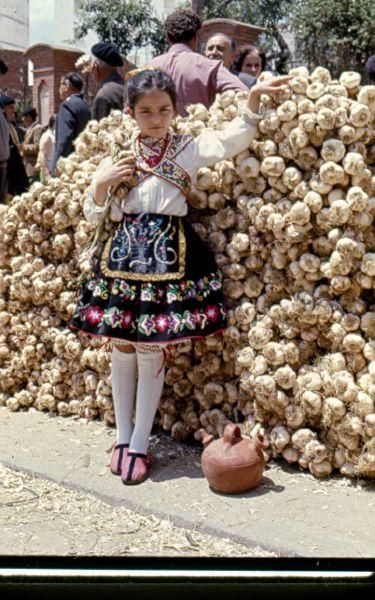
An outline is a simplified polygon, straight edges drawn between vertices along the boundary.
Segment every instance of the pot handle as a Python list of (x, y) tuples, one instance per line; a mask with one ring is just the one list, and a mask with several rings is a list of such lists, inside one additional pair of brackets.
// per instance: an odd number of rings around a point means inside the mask
[(230, 423), (225, 426), (223, 436), (224, 441), (231, 444), (236, 443), (242, 439), (241, 431), (239, 426), (234, 423)]
[(254, 440), (256, 447), (259, 451), (261, 451), (265, 448), (267, 448), (269, 447), (269, 443), (268, 439), (264, 436), (260, 434), (257, 434), (256, 438)]
[(202, 428), (196, 432), (195, 437), (196, 440), (201, 442), (204, 447), (206, 447), (214, 440), (214, 436), (210, 434)]

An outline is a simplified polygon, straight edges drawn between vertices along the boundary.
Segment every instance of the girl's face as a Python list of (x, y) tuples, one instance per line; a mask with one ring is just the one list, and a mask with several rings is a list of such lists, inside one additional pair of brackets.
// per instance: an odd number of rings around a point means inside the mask
[(243, 62), (241, 71), (248, 74), (252, 75), (254, 77), (258, 77), (261, 72), (262, 68), (262, 63), (261, 58), (256, 52), (252, 52), (247, 54)]
[(175, 113), (174, 107), (171, 99), (168, 93), (160, 90), (154, 89), (141, 97), (137, 102), (134, 109), (128, 109), (129, 114), (135, 119), (140, 129), (141, 135), (156, 138), (164, 137), (167, 133)]

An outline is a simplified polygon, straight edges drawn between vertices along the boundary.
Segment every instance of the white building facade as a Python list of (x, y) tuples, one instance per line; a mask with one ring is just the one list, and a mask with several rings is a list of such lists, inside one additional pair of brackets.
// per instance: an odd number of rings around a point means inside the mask
[(30, 45), (41, 43), (78, 49), (88, 52), (91, 46), (99, 40), (95, 33), (91, 33), (83, 39), (76, 42), (74, 40), (74, 25), (76, 18), (76, 0), (29, 0), (30, 6)]
[[(152, 4), (153, 4), (157, 17), (163, 22), (167, 16), (175, 10), (180, 3), (179, 0), (153, 0)], [(141, 66), (147, 63), (152, 57), (152, 49), (150, 46), (146, 46), (146, 47), (138, 49), (131, 53), (127, 58), (132, 62), (138, 66)]]
[(29, 45), (29, 0), (0, 0), (0, 48), (19, 51), (24, 51)]

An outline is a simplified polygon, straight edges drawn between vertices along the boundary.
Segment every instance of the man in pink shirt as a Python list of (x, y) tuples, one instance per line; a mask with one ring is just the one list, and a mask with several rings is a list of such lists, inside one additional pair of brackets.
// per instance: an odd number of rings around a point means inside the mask
[(190, 10), (181, 9), (170, 14), (165, 21), (166, 39), (171, 46), (167, 53), (152, 59), (148, 64), (153, 67), (157, 67), (168, 73), (173, 79), (176, 85), (179, 102), (179, 115), (187, 115), (185, 107), (190, 104), (203, 103), (207, 108), (213, 103), (216, 94), (229, 90), (248, 92), (248, 88), (219, 61), (213, 60), (201, 55), (197, 52), (199, 41), (199, 31), (202, 26), (201, 20), (197, 14)]

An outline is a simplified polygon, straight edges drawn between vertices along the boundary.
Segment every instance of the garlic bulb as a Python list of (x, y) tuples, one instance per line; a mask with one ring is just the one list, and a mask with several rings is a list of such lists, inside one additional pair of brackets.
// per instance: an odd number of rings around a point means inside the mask
[(340, 162), (343, 158), (345, 156), (346, 150), (344, 143), (340, 140), (336, 139), (330, 139), (323, 142), (321, 153), (322, 158), (326, 161)]

